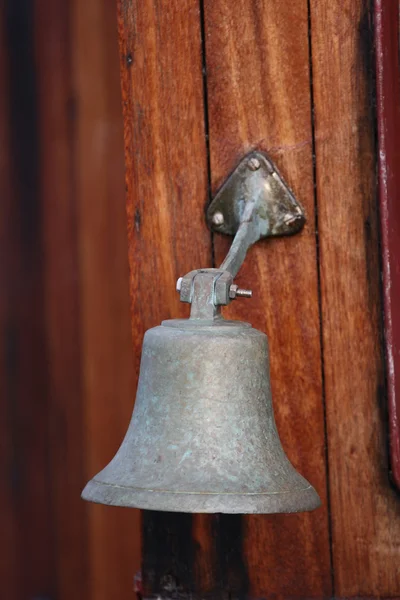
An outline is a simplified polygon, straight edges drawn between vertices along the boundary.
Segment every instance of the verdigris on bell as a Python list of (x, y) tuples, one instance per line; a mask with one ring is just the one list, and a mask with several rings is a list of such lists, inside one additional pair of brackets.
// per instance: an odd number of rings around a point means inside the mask
[(220, 309), (238, 297), (251, 295), (251, 291), (239, 289), (234, 280), (250, 245), (263, 237), (293, 234), (301, 229), (305, 221), (303, 210), (269, 158), (263, 153), (253, 152), (242, 161), (220, 190), (208, 208), (207, 219), (213, 230), (235, 236), (227, 257), (218, 269), (197, 269), (180, 278), (177, 285), (181, 301), (192, 304), (190, 318), (164, 321), (161, 325), (147, 331), (144, 338), (136, 403), (126, 436), (113, 460), (86, 485), (82, 495), (84, 499), (104, 504), (165, 511), (220, 513), (286, 513), (313, 510), (321, 504), (317, 492), (291, 465), (281, 445), (274, 419), (271, 397), (267, 336), (244, 322), (224, 320)]

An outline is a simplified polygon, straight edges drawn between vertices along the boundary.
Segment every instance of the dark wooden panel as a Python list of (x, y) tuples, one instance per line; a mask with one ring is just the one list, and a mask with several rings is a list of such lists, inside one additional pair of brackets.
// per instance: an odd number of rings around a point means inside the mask
[[(206, 147), (205, 143), (199, 5), (197, 0), (191, 0), (183, 6), (178, 0), (142, 1), (120, 0), (118, 4), (125, 145), (130, 277), (134, 363), (138, 372), (143, 333), (147, 328), (157, 325), (164, 319), (188, 314), (188, 307), (181, 304), (175, 289), (176, 279), (194, 268), (211, 265), (210, 237), (204, 221), (207, 186)], [(196, 517), (144, 512), (144, 593), (165, 595), (192, 591), (203, 583), (194, 580), (195, 563), (202, 551), (200, 547), (195, 556), (192, 537), (202, 526)]]
[[(273, 594), (308, 597), (330, 595), (331, 585), (324, 446), (324, 422), (321, 374), (317, 268), (314, 216), (312, 145), (307, 2), (285, 3), (278, 1), (246, 1), (206, 0), (204, 6), (212, 187), (214, 192), (243, 155), (254, 147), (269, 152), (307, 211), (307, 226), (300, 236), (260, 243), (251, 250), (237, 281), (255, 291), (251, 301), (237, 301), (225, 312), (233, 317), (251, 321), (254, 326), (268, 333), (270, 343), (272, 387), (276, 419), (284, 447), (293, 463), (315, 486), (322, 498), (323, 507), (314, 513), (288, 516), (255, 516), (243, 518), (233, 516), (219, 535), (230, 536), (224, 545), (227, 592), (240, 597), (244, 595), (262, 597)], [(216, 262), (223, 258), (230, 240), (215, 236)], [(220, 517), (222, 526), (228, 517)]]
[(199, 514), (193, 516), (193, 526), (192, 531), (194, 547), (194, 583), (195, 589), (199, 591), (203, 597), (218, 597), (219, 590), (222, 590), (221, 581), (220, 562), (218, 556), (218, 525), (219, 515)]
[(80, 492), (85, 482), (85, 427), (81, 369), (80, 270), (77, 244), (78, 240), (77, 203), (73, 157), (76, 146), (76, 134), (75, 92), (72, 79), (71, 44), (75, 43), (69, 26), (70, 6), (64, 2), (39, 0), (35, 4), (35, 23), (36, 59), (38, 74), (38, 120), (40, 124), (40, 162), (39, 171), (43, 245), (42, 269), (43, 273), (45, 328), (48, 351), (46, 374), (49, 391), (49, 404), (46, 414), (38, 414), (36, 419), (43, 419), (48, 423), (49, 473), (52, 491), (53, 538), (56, 544), (54, 556), (57, 596), (60, 600), (73, 597), (81, 599), (89, 597), (88, 578), (87, 508), (80, 498)]
[(91, 510), (79, 497), (84, 483), (115, 451), (130, 417), (134, 387), (130, 325), (123, 155), (123, 140), (115, 5), (107, 0), (100, 3), (51, 2), (39, 0), (33, 4), (19, 0), (1, 6), (1, 108), (1, 274), (0, 319), (2, 344), (0, 365), (5, 398), (1, 405), (1, 461), (0, 530), (3, 544), (0, 559), (1, 596), (11, 600), (66, 598), (85, 599), (117, 596), (120, 590), (132, 598), (133, 575), (140, 567), (140, 529), (138, 517), (128, 511)]
[(389, 425), (390, 445), (391, 449), (390, 462), (393, 482), (400, 490), (400, 313), (397, 309), (397, 300), (400, 296), (400, 249), (399, 245), (400, 235), (400, 147), (399, 143), (400, 129), (399, 40), (399, 7), (398, 0), (375, 0), (375, 16), (378, 124), (379, 164), (379, 184), (382, 242), (382, 255), (386, 350), (387, 364), (386, 374), (388, 387)]
[(4, 2), (1, 7), (2, 35), (1, 81), (2, 97), (2, 174), (5, 178), (1, 204), (1, 318), (2, 419), (2, 496), (1, 517), (2, 545), (0, 562), (6, 569), (1, 587), (3, 596), (12, 599), (52, 596), (56, 590), (55, 561), (55, 541), (53, 535), (53, 507), (51, 490), (47, 416), (49, 404), (47, 373), (48, 350), (44, 325), (42, 254), (42, 232), (39, 177), (39, 125), (37, 117), (37, 74), (34, 57), (34, 21), (32, 7), (28, 1)]
[(321, 2), (311, 0), (311, 13), (313, 83), (315, 107), (316, 166), (322, 295), (324, 363), (325, 375), (335, 583), (335, 595), (339, 597), (380, 595), (398, 597), (400, 593), (400, 574), (398, 559), (400, 529), (399, 500), (389, 483), (388, 468), (384, 380), (380, 326), (381, 315), (377, 205), (375, 170), (374, 68), (371, 3), (360, 0)]
[(0, 555), (0, 578), (5, 595), (11, 599), (16, 598), (19, 592), (18, 553), (18, 537), (17, 506), (15, 501), (17, 478), (17, 452), (15, 446), (15, 360), (15, 318), (13, 304), (16, 283), (13, 274), (16, 270), (19, 261), (17, 239), (15, 234), (16, 224), (16, 206), (13, 190), (13, 163), (10, 146), (11, 136), (9, 82), (10, 78), (7, 43), (7, 15), (4, 9), (0, 11), (0, 86), (3, 91), (0, 95), (0, 196), (2, 200), (0, 204), (0, 292), (0, 334), (2, 342), (0, 348), (0, 375), (3, 393), (0, 405), (0, 478), (2, 483), (0, 487), (0, 530), (2, 534), (2, 547)]
[[(84, 428), (86, 436), (84, 465), (87, 478), (91, 477), (106, 465), (118, 449), (130, 420), (135, 392), (129, 309), (129, 295), (123, 151), (123, 129), (120, 90), (116, 6), (114, 2), (90, 0), (83, 3), (77, 0), (71, 4), (71, 23), (73, 34), (73, 43), (71, 47), (76, 110), (74, 161), (78, 230), (78, 241), (81, 317), (82, 371), (84, 402)], [(113, 598), (132, 598), (134, 574), (140, 569), (140, 512), (87, 504), (89, 523), (88, 531), (89, 573), (92, 598), (98, 600)]]

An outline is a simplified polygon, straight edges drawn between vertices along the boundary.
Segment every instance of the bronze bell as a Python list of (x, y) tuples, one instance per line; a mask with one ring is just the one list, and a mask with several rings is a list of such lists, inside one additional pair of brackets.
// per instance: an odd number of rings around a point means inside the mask
[[(259, 170), (250, 169), (250, 184), (246, 179), (247, 198), (239, 219), (236, 237), (228, 256), (220, 268), (193, 271), (178, 281), (181, 301), (191, 303), (191, 318), (164, 321), (162, 325), (147, 331), (144, 338), (137, 396), (132, 419), (122, 445), (110, 463), (86, 485), (82, 495), (84, 499), (105, 504), (168, 511), (220, 513), (285, 513), (312, 510), (321, 504), (315, 489), (293, 467), (286, 456), (280, 442), (274, 419), (271, 396), (267, 336), (247, 323), (222, 319), (219, 308), (240, 295), (251, 295), (238, 289), (233, 280), (245, 256), (248, 246), (265, 234), (265, 226), (254, 216), (261, 202), (269, 208), (276, 194), (271, 193), (270, 177), (279, 183), (279, 202), (281, 214), (273, 207), (277, 234), (293, 233), (293, 221), (288, 226), (288, 214), (294, 219), (296, 231), (301, 228), (304, 218), (301, 208), (266, 156), (252, 153), (251, 160), (260, 162)], [(209, 220), (217, 211), (224, 216), (225, 185), (209, 208)], [(229, 199), (232, 205), (233, 184), (228, 180), (231, 185)], [(255, 193), (258, 184), (264, 186), (261, 192)], [(273, 221), (269, 210), (269, 233)]]

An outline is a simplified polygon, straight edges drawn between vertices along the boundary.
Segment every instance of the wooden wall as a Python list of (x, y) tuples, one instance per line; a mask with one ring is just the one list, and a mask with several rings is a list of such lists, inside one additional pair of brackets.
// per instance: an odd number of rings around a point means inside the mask
[[(143, 557), (145, 595), (166, 598), (400, 598), (400, 500), (389, 481), (385, 379), (383, 357), (376, 171), (376, 129), (372, 0), (140, 0), (117, 0), (124, 128), (123, 127), (114, 0), (6, 0), (0, 7), (0, 271), (1, 377), (4, 399), (0, 404), (0, 597), (9, 600), (105, 600), (134, 598), (133, 579)], [(143, 332), (163, 319), (188, 314), (174, 290), (177, 276), (222, 259), (230, 241), (210, 234), (204, 222), (204, 205), (243, 155), (254, 147), (269, 152), (307, 211), (307, 225), (300, 236), (258, 243), (251, 251), (237, 282), (254, 289), (254, 300), (234, 303), (226, 312), (232, 317), (249, 320), (269, 335), (274, 408), (281, 439), (290, 459), (318, 490), (324, 506), (310, 514), (260, 516), (196, 515), (143, 512), (143, 552), (139, 512), (84, 504), (80, 499), (81, 488), (113, 455), (128, 425), (136, 385)], [(164, 293), (156, 294), (150, 282), (155, 275)], [(397, 0), (387, 0), (396, 19)], [(125, 189), (123, 158), (124, 145), (127, 173)]]
[[(176, 278), (197, 267), (220, 262), (230, 242), (218, 236), (210, 238), (204, 222), (204, 205), (245, 153), (254, 148), (268, 151), (306, 209), (308, 220), (301, 236), (261, 243), (251, 251), (237, 282), (256, 291), (252, 303), (235, 303), (225, 312), (234, 318), (245, 318), (270, 335), (271, 373), (276, 418), (283, 444), (292, 462), (318, 489), (324, 505), (312, 514), (239, 517), (144, 513), (144, 594), (164, 597), (291, 598), (400, 597), (399, 539), (400, 533), (400, 499), (390, 485), (382, 330), (376, 167), (376, 138), (373, 5), (369, 0), (301, 0), (291, 3), (280, 0), (189, 0), (183, 9), (179, 0), (118, 0), (127, 169), (130, 284), (133, 306), (132, 326), (139, 352), (141, 332), (165, 318), (187, 314), (187, 307), (180, 306), (173, 286)], [(155, 274), (163, 294), (150, 294), (148, 282)], [(397, 20), (397, 2), (389, 0), (393, 18)]]

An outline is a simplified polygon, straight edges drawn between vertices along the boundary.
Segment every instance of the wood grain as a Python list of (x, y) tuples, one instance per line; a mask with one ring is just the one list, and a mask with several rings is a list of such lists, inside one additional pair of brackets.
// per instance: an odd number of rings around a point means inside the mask
[[(85, 600), (104, 597), (98, 589), (102, 585), (108, 598), (128, 580), (127, 598), (132, 596), (133, 575), (140, 567), (140, 532), (127, 511), (123, 518), (97, 512), (97, 521), (80, 497), (82, 487), (97, 465), (85, 463), (88, 449), (101, 462), (100, 444), (115, 451), (130, 415), (133, 393), (123, 173), (123, 141), (115, 6), (107, 0), (96, 4), (39, 0), (33, 4), (18, 0), (0, 6), (1, 37), (0, 77), (2, 90), (0, 111), (1, 225), (1, 276), (0, 315), (1, 339), (0, 366), (4, 395), (0, 404), (1, 453), (0, 520), (1, 541), (0, 558), (1, 597), (11, 600), (49, 598)], [(98, 395), (100, 412), (107, 393), (111, 398), (103, 412), (108, 427), (98, 432), (90, 411)], [(94, 53), (87, 53), (82, 41), (87, 36)], [(94, 274), (88, 276), (82, 269), (87, 266)], [(100, 159), (93, 161), (93, 147)], [(88, 554), (94, 541), (96, 552)], [(95, 37), (90, 37), (95, 23)]]
[[(216, 190), (243, 155), (255, 147), (268, 152), (306, 209), (308, 225), (300, 236), (260, 243), (252, 249), (237, 281), (255, 291), (251, 301), (238, 301), (225, 312), (233, 317), (251, 321), (254, 326), (268, 333), (270, 345), (272, 390), (277, 423), (284, 447), (293, 463), (315, 486), (322, 498), (323, 507), (314, 513), (285, 516), (255, 516), (243, 518), (243, 525), (236, 524), (237, 536), (230, 543), (231, 555), (240, 550), (246, 571), (238, 578), (227, 582), (227, 592), (257, 597), (275, 594), (309, 597), (329, 596), (331, 584), (324, 448), (324, 423), (321, 373), (317, 267), (314, 222), (313, 175), (307, 2), (285, 3), (270, 0), (250, 3), (246, 1), (206, 0), (204, 7), (212, 190)], [(216, 262), (222, 260), (230, 241), (215, 236)]]
[[(181, 304), (175, 289), (176, 279), (190, 270), (211, 264), (211, 250), (210, 237), (204, 221), (204, 208), (207, 196), (207, 170), (204, 119), (199, 6), (197, 0), (186, 2), (184, 10), (179, 0), (140, 1), (120, 0), (118, 4), (120, 50), (124, 123), (129, 250), (132, 329), (135, 367), (138, 372), (143, 333), (148, 328), (159, 324), (163, 319), (188, 315), (188, 307)], [(196, 585), (192, 577), (195, 571), (192, 535), (198, 525), (196, 517), (153, 513), (145, 511), (144, 516), (144, 580), (145, 594), (167, 594), (178, 591), (190, 592)]]
[(398, 559), (400, 528), (399, 499), (389, 485), (384, 381), (380, 325), (381, 317), (377, 205), (375, 173), (376, 158), (375, 149), (374, 80), (371, 4), (360, 0), (321, 2), (311, 0), (313, 84), (315, 103), (316, 164), (323, 323), (324, 368), (325, 374), (335, 585), (334, 593), (337, 597), (378, 595), (396, 597), (400, 596), (400, 573)]
[[(89, 0), (83, 3), (76, 1), (71, 8), (71, 20), (74, 33), (74, 43), (71, 47), (75, 89), (79, 90), (75, 108), (77, 116), (74, 161), (78, 230), (79, 273), (81, 296), (82, 383), (85, 402), (84, 427), (86, 437), (84, 465), (87, 478), (92, 477), (110, 461), (120, 445), (130, 420), (135, 393), (133, 356), (129, 322), (129, 293), (125, 201), (123, 154), (123, 129), (120, 94), (116, 7), (114, 3)], [(132, 597), (134, 576), (140, 567), (141, 536), (139, 511), (110, 508), (98, 505), (87, 505), (88, 517), (89, 573), (92, 598), (97, 600)]]
[(85, 450), (84, 400), (82, 386), (82, 371), (79, 263), (78, 249), (77, 200), (75, 193), (73, 155), (75, 148), (75, 134), (74, 93), (70, 55), (73, 40), (68, 22), (70, 7), (64, 2), (39, 0), (35, 4), (35, 39), (38, 86), (38, 117), (40, 128), (39, 176), (43, 243), (42, 267), (44, 283), (44, 296), (45, 332), (48, 348), (47, 375), (50, 401), (45, 419), (48, 424), (49, 474), (51, 485), (53, 537), (57, 548), (54, 556), (57, 598), (89, 598), (88, 572), (87, 507), (80, 499), (80, 492), (85, 482), (84, 460)]

